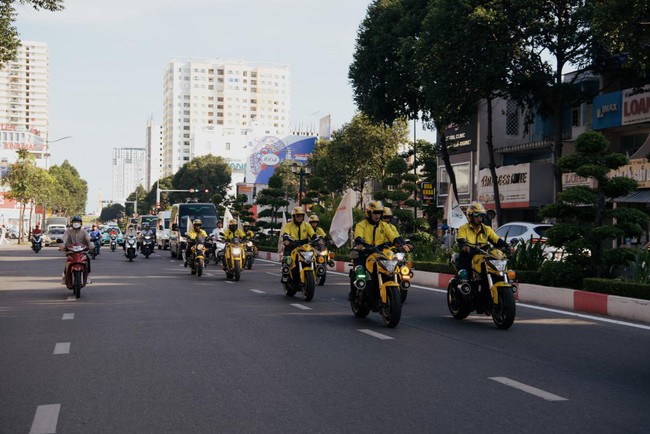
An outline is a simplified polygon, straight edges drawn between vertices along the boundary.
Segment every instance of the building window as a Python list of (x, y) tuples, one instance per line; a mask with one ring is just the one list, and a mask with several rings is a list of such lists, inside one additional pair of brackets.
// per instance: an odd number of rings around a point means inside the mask
[(229, 151), (230, 149), (231, 151), (231, 146), (230, 142), (226, 142), (225, 147), (225, 149)]
[(516, 103), (512, 101), (507, 101), (506, 118), (506, 134), (508, 135), (515, 136), (519, 134), (519, 117), (518, 108)]
[[(456, 179), (458, 194), (469, 194), (470, 180), (470, 163), (462, 163), (458, 164), (453, 164), (452, 166)], [(447, 196), (449, 192), (450, 182), (445, 166), (438, 167), (438, 189), (439, 195)]]

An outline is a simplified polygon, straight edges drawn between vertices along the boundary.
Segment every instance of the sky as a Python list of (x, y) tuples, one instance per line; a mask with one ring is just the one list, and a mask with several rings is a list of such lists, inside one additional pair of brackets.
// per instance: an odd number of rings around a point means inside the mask
[(97, 211), (100, 193), (104, 200), (111, 200), (111, 152), (114, 147), (145, 147), (145, 130), (147, 119), (162, 122), (164, 70), (171, 59), (192, 57), (241, 59), (250, 62), (268, 62), (290, 65), (292, 80), (292, 125), (317, 125), (320, 117), (331, 114), (334, 130), (350, 121), (356, 112), (348, 72), (354, 50), (357, 31), (372, 0), (65, 0), (65, 10), (59, 12), (39, 11), (19, 5), (16, 26), (22, 40), (48, 43), (50, 71), (50, 117), (49, 138), (51, 142), (66, 136), (73, 137), (50, 144), (51, 164), (60, 164), (67, 159), (88, 183), (87, 212)]

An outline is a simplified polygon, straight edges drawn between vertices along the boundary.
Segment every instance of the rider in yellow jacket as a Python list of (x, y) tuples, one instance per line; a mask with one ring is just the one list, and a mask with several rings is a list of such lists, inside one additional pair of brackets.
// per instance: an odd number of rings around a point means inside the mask
[(309, 223), (312, 227), (317, 236), (321, 237), (324, 240), (328, 240), (329, 236), (325, 232), (319, 225), (320, 219), (319, 221), (319, 217), (315, 214), (314, 214), (309, 217)]
[(229, 222), (228, 228), (224, 233), (224, 240), (227, 242), (231, 242), (234, 237), (237, 237), (241, 239), (245, 238), (246, 234), (243, 230), (237, 228), (237, 223), (234, 219)]
[(187, 234), (187, 242), (185, 258), (185, 265), (188, 264), (187, 260), (191, 253), (191, 248), (196, 242), (197, 238), (201, 237), (205, 240), (208, 237), (206, 232), (202, 228), (202, 221), (197, 218), (192, 222), (193, 224), (189, 230)]

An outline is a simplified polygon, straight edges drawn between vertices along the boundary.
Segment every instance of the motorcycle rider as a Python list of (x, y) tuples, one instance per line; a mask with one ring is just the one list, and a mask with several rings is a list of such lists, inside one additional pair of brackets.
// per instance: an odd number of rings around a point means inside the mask
[[(71, 218), (71, 225), (65, 229), (63, 236), (63, 242), (59, 249), (60, 251), (65, 252), (67, 246), (75, 244), (80, 244), (86, 246), (89, 250), (94, 248), (94, 244), (91, 240), (90, 234), (86, 230), (82, 228), (82, 218), (77, 215)], [(64, 268), (64, 272), (62, 276), (62, 285), (66, 284), (65, 278), (67, 269), (67, 260)], [(87, 252), (86, 252), (88, 268), (88, 274), (90, 274), (91, 268), (90, 258)], [(93, 283), (89, 278), (85, 284)]]
[(191, 249), (194, 245), (198, 237), (203, 237), (204, 240), (207, 239), (207, 233), (202, 228), (202, 221), (198, 218), (193, 220), (192, 224), (192, 228), (188, 231), (187, 236), (187, 244), (185, 257), (185, 261), (184, 265), (187, 266), (188, 264), (188, 260), (191, 254)]
[(223, 221), (219, 220), (217, 223), (216, 228), (212, 231), (210, 235), (213, 239), (216, 243), (216, 241), (220, 241), (222, 236), (223, 230)]
[(309, 217), (309, 223), (312, 227), (317, 236), (321, 237), (321, 238), (327, 242), (329, 242), (330, 238), (328, 234), (326, 234), (324, 230), (319, 226), (320, 221), (318, 215), (314, 214)]
[(156, 235), (154, 230), (150, 228), (149, 224), (145, 223), (143, 226), (142, 230), (140, 233), (140, 239), (141, 249), (143, 246), (142, 242), (144, 238), (144, 237), (148, 235), (153, 239), (151, 240), (155, 240)]
[(93, 224), (91, 230), (89, 234), (91, 238), (96, 240), (97, 254), (99, 254), (99, 252), (101, 244), (102, 234), (101, 230), (99, 230), (96, 224)]
[(353, 283), (355, 279), (355, 267), (360, 266), (365, 267), (365, 262), (369, 254), (363, 251), (365, 247), (376, 246), (389, 242), (403, 247), (407, 253), (411, 247), (404, 243), (397, 232), (387, 223), (382, 220), (385, 207), (378, 201), (371, 201), (365, 206), (366, 218), (355, 225), (354, 236), (355, 249), (359, 251), (358, 258), (353, 260), (354, 267), (349, 273), (351, 288), (347, 298), (351, 301), (355, 290)]
[(382, 221), (386, 223), (399, 235), (399, 232), (396, 227), (392, 222), (393, 222), (393, 215), (391, 209), (388, 207), (384, 207), (384, 212), (382, 216)]
[(38, 235), (41, 235), (42, 237), (42, 231), (40, 228), (40, 224), (38, 223), (36, 223), (34, 228), (31, 232), (32, 249), (34, 249), (34, 245), (35, 245), (34, 241), (34, 237)]
[(471, 269), (472, 259), (476, 253), (475, 248), (484, 247), (490, 242), (498, 248), (503, 249), (506, 253), (510, 253), (510, 247), (505, 241), (497, 235), (491, 227), (483, 223), (483, 219), (486, 211), (482, 204), (478, 202), (472, 202), (469, 206), (466, 211), (468, 222), (460, 227), (457, 234), (457, 241), (460, 248), (460, 252), (457, 262), (457, 266), (461, 280), (468, 280), (471, 275)]
[(245, 238), (252, 241), (255, 235), (255, 234), (251, 229), (251, 223), (246, 221), (243, 224), (243, 229), (245, 234)]
[(224, 240), (230, 243), (235, 236), (241, 239), (245, 238), (246, 234), (243, 230), (237, 228), (238, 225), (236, 220), (231, 219), (226, 230), (224, 234)]
[[(286, 264), (291, 255), (291, 251), (295, 248), (295, 244), (302, 245), (307, 243), (311, 240), (318, 239), (318, 235), (315, 232), (312, 226), (304, 221), (305, 215), (305, 211), (301, 206), (297, 206), (292, 211), (292, 220), (285, 225), (280, 236), (283, 238), (284, 251), (282, 260), (282, 264)], [(283, 275), (283, 279), (287, 279), (288, 275)], [(289, 238), (294, 239), (294, 244), (289, 239)]]
[(127, 246), (126, 239), (130, 236), (134, 236), (137, 240), (138, 234), (133, 224), (131, 224), (133, 223), (129, 224), (127, 230), (124, 235), (124, 239), (125, 241), (123, 244), (123, 250), (126, 251), (126, 244)]

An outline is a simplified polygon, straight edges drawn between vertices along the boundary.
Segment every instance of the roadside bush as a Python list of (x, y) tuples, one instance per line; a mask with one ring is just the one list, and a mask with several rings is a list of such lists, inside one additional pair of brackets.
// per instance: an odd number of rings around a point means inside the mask
[(413, 269), (417, 271), (424, 271), (441, 273), (448, 274), (455, 274), (455, 270), (452, 265), (447, 262), (445, 263), (440, 263), (424, 261), (413, 261)]
[(584, 278), (584, 290), (594, 292), (646, 300), (650, 300), (650, 284), (645, 283), (629, 282), (617, 280), (596, 278)]
[(531, 242), (518, 243), (509, 258), (509, 264), (514, 270), (521, 271), (538, 271), (542, 265), (546, 260), (544, 249), (545, 244), (539, 241)]
[(520, 270), (522, 271), (516, 270), (516, 278), (519, 283), (538, 284), (542, 284), (542, 273), (538, 271)]
[(566, 288), (581, 289), (583, 284), (583, 279), (586, 275), (589, 265), (589, 257), (578, 255), (569, 255), (562, 261), (545, 261), (540, 268), (542, 285)]

